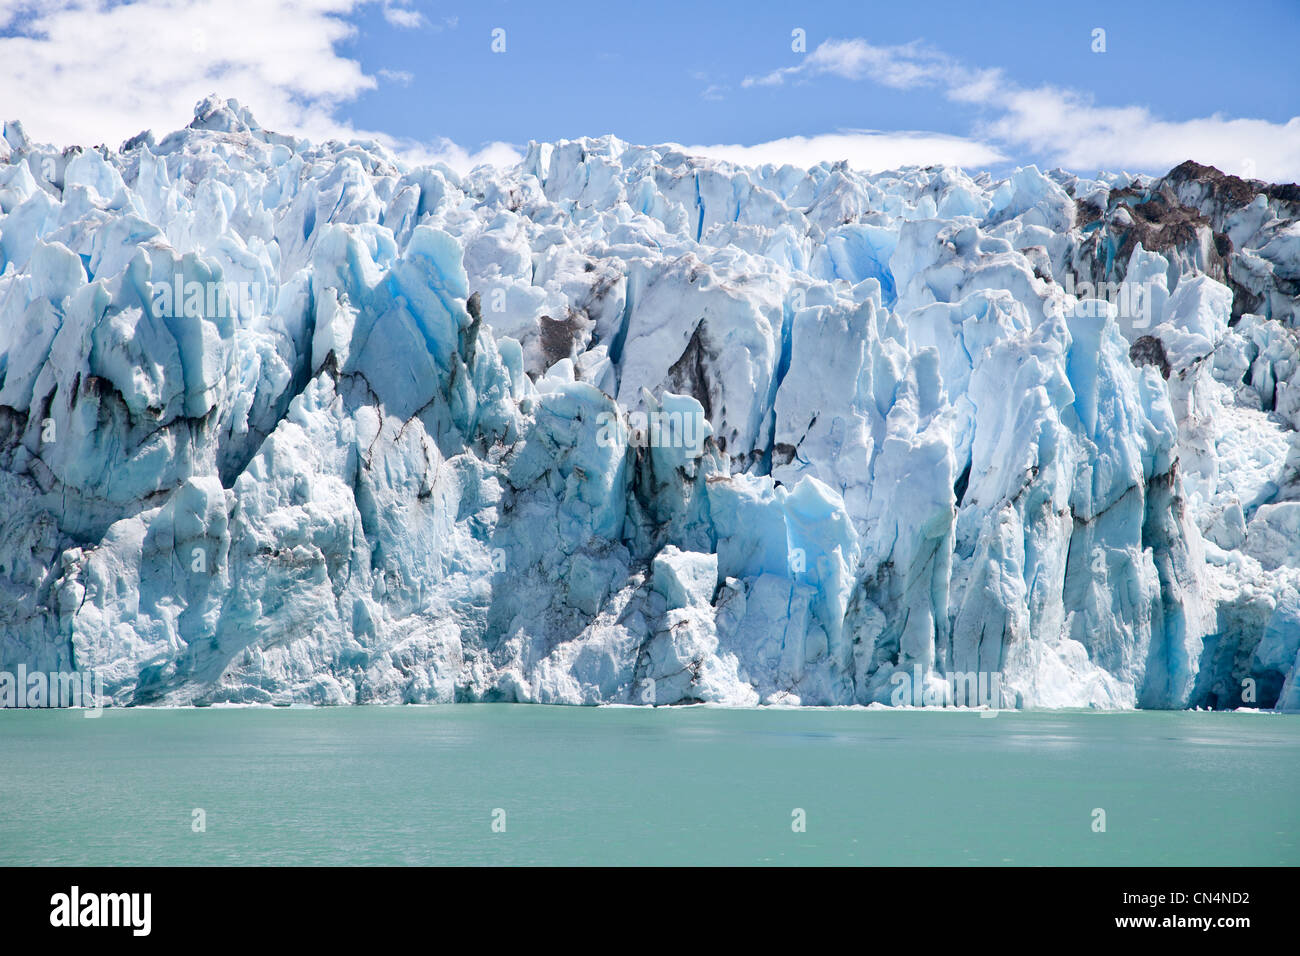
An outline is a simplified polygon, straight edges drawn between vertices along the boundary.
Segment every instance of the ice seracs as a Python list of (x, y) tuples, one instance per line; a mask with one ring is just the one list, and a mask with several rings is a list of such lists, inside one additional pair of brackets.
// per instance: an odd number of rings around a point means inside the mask
[(1300, 706), (1300, 344), (1294, 323), (1300, 286), (1300, 193), (1185, 164), (1161, 179), (1020, 169), (1004, 180), (935, 166), (865, 176), (841, 164), (746, 168), (607, 138), (534, 145), (515, 169), (411, 167), (373, 143), (313, 143), (265, 131), (239, 103), (209, 98), (186, 131), (132, 138), (121, 150), (44, 148), (7, 123), (0, 158), (0, 659), (46, 670), (94, 669), (116, 703), (514, 701), (565, 703), (888, 704), (900, 674), (937, 692), (960, 675), (996, 675), (1003, 706)]

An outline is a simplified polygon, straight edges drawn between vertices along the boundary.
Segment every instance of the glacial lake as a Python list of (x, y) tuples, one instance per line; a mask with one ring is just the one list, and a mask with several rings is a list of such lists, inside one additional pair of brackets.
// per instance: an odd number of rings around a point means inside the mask
[(0, 864), (687, 864), (1300, 865), (1300, 716), (1238, 713), (1003, 712), (989, 719), (976, 713), (847, 709), (579, 708), (491, 704), (392, 708), (111, 710), (92, 720), (75, 711), (0, 711)]

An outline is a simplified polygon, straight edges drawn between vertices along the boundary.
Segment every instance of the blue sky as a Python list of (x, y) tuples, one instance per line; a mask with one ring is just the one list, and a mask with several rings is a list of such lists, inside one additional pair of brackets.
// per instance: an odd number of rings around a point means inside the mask
[[(813, 2), (775, 5), (666, 1), (650, 4), (481, 2), (465, 4), (403, 0), (140, 0), (113, 2), (0, 0), (0, 116), (22, 118), (35, 136), (53, 141), (120, 141), (143, 128), (169, 129), (186, 123), (194, 102), (208, 91), (238, 97), (265, 125), (313, 136), (372, 134), (415, 156), (438, 157), (463, 167), (479, 159), (505, 161), (527, 142), (608, 133), (641, 143), (675, 142), (734, 159), (810, 161), (844, 158), (867, 168), (933, 160), (999, 168), (1028, 161), (1092, 171), (1099, 167), (1158, 172), (1188, 156), (1237, 172), (1277, 179), (1300, 179), (1300, 0), (1243, 0), (1228, 5), (1197, 0), (1096, 0), (1087, 6), (983, 0), (960, 3)], [(806, 31), (806, 51), (791, 50), (795, 27)], [(492, 52), (493, 29), (505, 30), (505, 52)], [(1105, 53), (1093, 52), (1095, 28), (1105, 30)]]
[[(929, 2), (777, 4), (766, 10), (754, 3), (659, 2), (641, 14), (628, 5), (583, 0), (555, 5), (495, 1), (456, 10), (455, 4), (416, 4), (431, 17), (456, 16), (457, 28), (440, 32), (401, 30), (387, 24), (378, 6), (360, 12), (358, 35), (344, 46), (371, 73), (384, 68), (409, 72), (414, 79), (404, 91), (384, 88), (364, 94), (344, 111), (351, 121), (418, 138), (433, 130), (458, 141), (552, 139), (610, 132), (635, 142), (759, 142), (793, 134), (814, 135), (838, 128), (927, 129), (964, 134), (970, 127), (966, 116), (926, 91), (895, 91), (840, 78), (765, 90), (735, 88), (745, 77), (798, 63), (789, 32), (797, 26), (806, 29), (809, 49), (830, 38), (863, 37), (878, 45), (900, 45), (917, 39), (977, 67), (1003, 67), (1021, 85), (1053, 84), (1087, 89), (1104, 105), (1145, 105), (1174, 120), (1222, 112), (1283, 122), (1300, 111), (1300, 0), (1233, 4), (1240, 14), (1226, 18), (1224, 2), (1096, 2), (1082, 15), (1079, 5), (978, 0), (949, 5), (941, 18)], [(1250, 55), (1268, 19), (1273, 19), (1272, 55)], [(489, 33), (497, 25), (507, 30), (507, 53), (492, 54)], [(1107, 29), (1107, 53), (1091, 53), (1091, 29)], [(710, 85), (734, 86), (717, 100), (701, 97)]]

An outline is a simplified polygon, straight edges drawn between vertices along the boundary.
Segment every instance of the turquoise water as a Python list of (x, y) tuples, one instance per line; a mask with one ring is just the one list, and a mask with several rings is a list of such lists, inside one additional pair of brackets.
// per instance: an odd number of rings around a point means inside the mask
[[(989, 720), (974, 713), (860, 710), (585, 709), (492, 704), (415, 708), (113, 710), (92, 721), (71, 710), (0, 712), (0, 864), (760, 864), (1300, 864), (1300, 717), (1222, 713), (1003, 713)], [(1106, 811), (1106, 833), (1093, 832), (1094, 807)], [(206, 813), (206, 832), (193, 832), (194, 809)], [(806, 832), (792, 830), (795, 808), (805, 811)], [(496, 810), (504, 811), (505, 832), (492, 832)]]

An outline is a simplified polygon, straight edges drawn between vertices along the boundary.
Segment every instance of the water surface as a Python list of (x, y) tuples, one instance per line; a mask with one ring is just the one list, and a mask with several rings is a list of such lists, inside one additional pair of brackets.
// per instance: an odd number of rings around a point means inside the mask
[[(941, 864), (1300, 865), (1300, 717), (1261, 714), (1022, 712), (987, 718), (968, 713), (846, 709), (580, 708), (494, 705), (308, 709), (108, 710), (97, 720), (73, 711), (0, 711), (0, 864)], [(194, 832), (195, 809), (205, 811), (206, 832)], [(1093, 830), (1096, 809), (1105, 810), (1105, 833)], [(795, 833), (796, 810), (803, 811), (807, 830)]]

